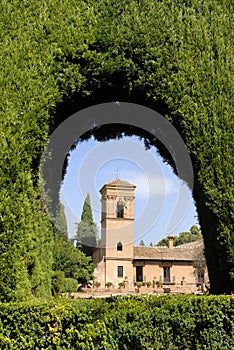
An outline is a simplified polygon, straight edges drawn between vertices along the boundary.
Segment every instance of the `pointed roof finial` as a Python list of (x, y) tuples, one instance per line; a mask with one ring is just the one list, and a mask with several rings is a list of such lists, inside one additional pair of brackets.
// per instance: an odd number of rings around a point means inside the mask
[(116, 172), (114, 175), (116, 175), (116, 179), (120, 178), (119, 177), (119, 172), (117, 167)]

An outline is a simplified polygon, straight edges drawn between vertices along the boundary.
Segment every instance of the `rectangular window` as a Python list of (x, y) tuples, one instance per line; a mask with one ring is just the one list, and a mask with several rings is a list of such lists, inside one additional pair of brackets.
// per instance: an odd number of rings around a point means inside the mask
[(204, 282), (204, 270), (200, 270), (199, 272), (198, 270), (198, 282), (199, 284), (203, 284)]
[(117, 269), (117, 277), (123, 277), (123, 266), (118, 266)]
[(164, 283), (169, 283), (170, 281), (170, 267), (165, 267), (163, 268), (164, 272)]
[(141, 266), (136, 266), (136, 282), (143, 282), (143, 267)]
[(124, 206), (123, 205), (119, 205), (118, 203), (117, 208), (117, 217), (119, 218), (123, 218), (124, 216)]

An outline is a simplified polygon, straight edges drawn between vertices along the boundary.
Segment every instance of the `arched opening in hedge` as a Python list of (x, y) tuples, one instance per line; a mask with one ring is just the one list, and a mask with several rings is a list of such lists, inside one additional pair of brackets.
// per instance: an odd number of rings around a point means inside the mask
[[(176, 174), (176, 167), (171, 154), (165, 145), (153, 135), (145, 130), (129, 124), (110, 123), (101, 126), (95, 127), (84, 133), (79, 139), (79, 141), (88, 141), (92, 136), (97, 141), (101, 142), (113, 139), (117, 139), (122, 138), (127, 135), (130, 136), (134, 135), (139, 137), (143, 139), (145, 144), (145, 148), (155, 147), (160, 154), (167, 163), (173, 168)], [(67, 114), (73, 112), (76, 107), (77, 109), (77, 102), (73, 104), (73, 99), (69, 102), (67, 99), (64, 103), (64, 105), (60, 105), (57, 113), (54, 120), (58, 122), (58, 115), (60, 120), (66, 120)], [(67, 161), (67, 157), (64, 162), (63, 173), (63, 177), (66, 173)], [(168, 111), (168, 109), (161, 103), (158, 104), (160, 110)], [(82, 107), (86, 105), (88, 101), (83, 101)], [(139, 103), (138, 94), (136, 101)], [(75, 148), (76, 146), (75, 142), (72, 147)], [(114, 94), (112, 98), (117, 98)], [(58, 188), (57, 194), (59, 191), (59, 183)], [(131, 100), (135, 100), (135, 98), (131, 98)], [(144, 101), (146, 106), (147, 103)]]
[[(219, 256), (224, 254), (225, 248), (217, 245), (218, 230), (218, 221), (216, 216), (206, 204), (206, 197), (196, 175), (197, 175), (197, 170), (195, 165), (195, 173), (193, 194), (197, 207), (199, 222), (204, 235), (205, 251), (210, 279), (211, 285), (211, 291), (215, 293), (220, 293), (224, 291), (231, 291), (232, 287), (230, 283), (229, 264), (224, 265)], [(113, 84), (114, 88), (109, 90), (105, 85), (103, 89), (96, 90), (89, 98), (83, 99), (79, 95), (75, 95), (70, 98), (65, 98), (62, 104), (58, 104), (54, 119), (53, 129), (73, 113), (98, 102), (121, 101), (125, 97), (125, 101), (141, 104), (161, 113), (166, 115), (167, 118), (170, 119), (170, 111), (163, 101), (155, 101), (145, 98), (143, 89), (137, 89), (130, 93), (119, 88), (120, 84)], [(95, 128), (95, 127), (83, 134), (80, 140), (88, 140), (92, 136), (100, 142), (112, 139), (120, 138), (124, 135), (130, 136), (135, 135), (140, 137), (144, 140), (146, 147), (156, 147), (160, 154), (172, 167), (175, 171), (175, 166), (170, 153), (161, 142), (151, 135), (143, 130), (131, 125), (117, 124), (108, 124)], [(183, 132), (178, 118), (172, 119), (174, 125), (184, 140), (186, 140), (186, 136)], [(63, 170), (65, 175), (67, 163), (65, 160)], [(190, 159), (194, 159), (192, 154)], [(77, 146), (74, 143), (73, 147)]]

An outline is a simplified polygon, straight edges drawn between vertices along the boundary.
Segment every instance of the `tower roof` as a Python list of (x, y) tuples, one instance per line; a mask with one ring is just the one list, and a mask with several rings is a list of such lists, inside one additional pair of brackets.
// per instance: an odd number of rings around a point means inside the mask
[(118, 178), (116, 179), (111, 181), (107, 183), (101, 188), (100, 193), (104, 187), (108, 187), (123, 188), (136, 188), (136, 186), (126, 181), (122, 180)]
[(112, 181), (107, 183), (106, 185), (110, 186), (114, 186), (129, 187), (136, 187), (136, 186), (126, 181), (122, 180), (118, 178)]

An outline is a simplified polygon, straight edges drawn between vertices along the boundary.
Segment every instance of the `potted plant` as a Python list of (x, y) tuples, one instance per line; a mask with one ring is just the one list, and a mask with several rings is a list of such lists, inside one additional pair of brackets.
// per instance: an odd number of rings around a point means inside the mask
[(94, 284), (95, 287), (98, 288), (100, 287), (101, 283), (99, 281), (95, 281)]
[(150, 287), (152, 283), (149, 281), (148, 281), (145, 283), (147, 287), (148, 289)]
[(123, 280), (122, 282), (118, 282), (120, 283), (118, 284), (120, 288), (124, 288), (125, 286), (125, 282)]
[(137, 282), (136, 285), (139, 289), (143, 284), (142, 282)]
[(136, 287), (136, 292), (139, 293), (140, 289), (143, 284), (142, 282), (136, 282), (136, 285), (137, 289)]
[(163, 287), (162, 286), (162, 282), (160, 281), (156, 281), (156, 284), (157, 288)]
[(110, 287), (114, 284), (111, 282), (106, 282), (105, 286), (109, 289), (110, 289)]

